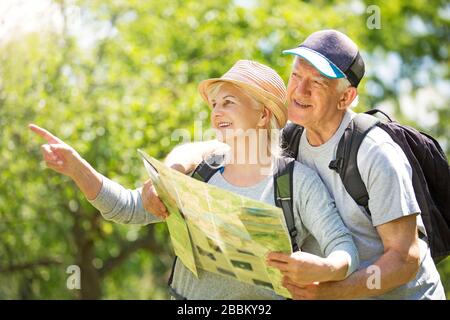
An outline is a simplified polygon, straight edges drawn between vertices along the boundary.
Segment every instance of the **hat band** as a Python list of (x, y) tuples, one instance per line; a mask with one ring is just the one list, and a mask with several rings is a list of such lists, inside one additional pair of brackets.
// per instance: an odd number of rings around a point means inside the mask
[(358, 50), (357, 54), (348, 68), (347, 71), (343, 72), (346, 74), (347, 78), (352, 86), (357, 87), (360, 81), (357, 76), (352, 69), (358, 59), (361, 59), (359, 51)]

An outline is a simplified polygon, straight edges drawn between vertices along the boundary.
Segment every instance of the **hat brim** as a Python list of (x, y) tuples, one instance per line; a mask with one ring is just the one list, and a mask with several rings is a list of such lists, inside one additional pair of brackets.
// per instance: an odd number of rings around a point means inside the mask
[(309, 49), (305, 47), (298, 47), (292, 49), (284, 50), (282, 54), (290, 54), (298, 56), (306, 60), (313, 66), (323, 75), (329, 78), (346, 78), (346, 75), (335, 65), (325, 57), (319, 53), (313, 50)]
[[(280, 127), (284, 127), (285, 122), (287, 121), (286, 108), (285, 103), (274, 95), (266, 91), (245, 82), (237, 80), (222, 78), (214, 78), (201, 81), (198, 87), (199, 92), (203, 99), (208, 105), (211, 108), (210, 102), (208, 98), (208, 88), (212, 85), (219, 82), (230, 83), (235, 85), (245, 90), (251, 92), (255, 96), (260, 98), (262, 103), (265, 103), (268, 108), (273, 112), (279, 123)], [(278, 108), (280, 110), (275, 110), (274, 107)]]

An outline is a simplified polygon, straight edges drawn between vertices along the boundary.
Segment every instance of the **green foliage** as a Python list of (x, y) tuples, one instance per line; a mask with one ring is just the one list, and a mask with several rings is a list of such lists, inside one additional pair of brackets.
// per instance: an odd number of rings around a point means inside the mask
[[(237, 59), (253, 59), (273, 66), (287, 81), (292, 59), (280, 54), (281, 50), (297, 46), (309, 33), (319, 29), (334, 28), (344, 31), (357, 42), (369, 63), (367, 76), (360, 87), (360, 110), (390, 101), (397, 117), (439, 137), (449, 154), (450, 117), (447, 92), (444, 100), (431, 106), (426, 112), (436, 114), (437, 122), (429, 127), (408, 117), (400, 105), (401, 83), (405, 79), (411, 82), (409, 94), (414, 97), (425, 85), (445, 82), (448, 90), (449, 18), (438, 11), (447, 4), (443, 1), (378, 1), (381, 12), (381, 29), (368, 30), (366, 9), (373, 1), (316, 1), (312, 2), (263, 0), (247, 1), (216, 0), (208, 1), (103, 1), (95, 0), (65, 1), (57, 1), (63, 21), (62, 29), (19, 35), (1, 46), (0, 61), (0, 298), (15, 299), (60, 298), (117, 298), (158, 299), (167, 298), (165, 284), (171, 265), (172, 255), (165, 225), (139, 227), (121, 226), (104, 220), (68, 179), (46, 169), (40, 155), (39, 144), (43, 143), (26, 128), (30, 122), (46, 127), (71, 145), (101, 173), (131, 189), (145, 182), (146, 176), (135, 149), (140, 148), (161, 159), (178, 142), (171, 139), (172, 131), (181, 128), (194, 132), (194, 121), (207, 109), (197, 93), (197, 82), (207, 78), (221, 76)], [(80, 290), (68, 290), (66, 268), (74, 264), (82, 266), (82, 274), (88, 274), (90, 281)], [(380, 66), (389, 71), (389, 56), (393, 53), (400, 62), (399, 72), (390, 74), (373, 71)], [(67, 8), (79, 8), (82, 30), (73, 31)], [(438, 266), (449, 295), (450, 291), (450, 259)], [(414, 18), (422, 21), (427, 32), (411, 31), (411, 22)], [(424, 67), (428, 76), (425, 84), (422, 78)], [(201, 119), (207, 128), (207, 119)]]

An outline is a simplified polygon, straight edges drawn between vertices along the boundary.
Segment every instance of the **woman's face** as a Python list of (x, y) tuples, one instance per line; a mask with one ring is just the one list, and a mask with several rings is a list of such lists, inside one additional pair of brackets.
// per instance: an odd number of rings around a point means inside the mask
[(211, 115), (211, 122), (212, 126), (217, 132), (218, 139), (226, 142), (233, 138), (249, 133), (253, 130), (257, 133), (257, 130), (264, 127), (266, 121), (263, 116), (262, 107), (258, 108), (258, 102), (242, 92), (242, 90), (228, 83), (224, 83), (218, 90), (216, 95), (210, 98), (212, 110)]

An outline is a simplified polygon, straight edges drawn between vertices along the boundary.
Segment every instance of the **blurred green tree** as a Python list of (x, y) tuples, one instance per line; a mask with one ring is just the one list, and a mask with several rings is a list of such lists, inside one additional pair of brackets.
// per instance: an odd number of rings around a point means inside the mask
[[(369, 8), (373, 1), (333, 1), (215, 0), (205, 2), (176, 0), (160, 1), (139, 1), (61, 0), (52, 2), (53, 13), (61, 23), (55, 27), (19, 35), (1, 43), (0, 60), (0, 293), (0, 298), (14, 299), (63, 298), (119, 298), (156, 299), (167, 298), (165, 283), (170, 270), (172, 254), (165, 224), (141, 227), (116, 225), (104, 220), (68, 179), (45, 169), (38, 147), (42, 142), (25, 128), (30, 121), (46, 127), (71, 145), (100, 172), (132, 189), (145, 182), (145, 173), (136, 152), (138, 147), (161, 159), (178, 142), (171, 134), (180, 127), (194, 133), (194, 121), (200, 121), (208, 128), (207, 110), (196, 91), (198, 82), (206, 78), (221, 76), (237, 59), (254, 59), (272, 66), (287, 80), (292, 59), (280, 54), (282, 50), (296, 46), (310, 33), (319, 29), (336, 28), (348, 34), (358, 43), (367, 62), (367, 76), (360, 87), (360, 110), (380, 106), (394, 114), (398, 118), (438, 137), (449, 155), (450, 110), (448, 106), (450, 88), (448, 67), (450, 12), (446, 1), (374, 1), (380, 13), (380, 28), (371, 29), (368, 20), (373, 13)], [(66, 285), (67, 269), (71, 264), (81, 267), (81, 290), (69, 290)], [(450, 259), (438, 266), (448, 294), (450, 292)]]

